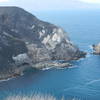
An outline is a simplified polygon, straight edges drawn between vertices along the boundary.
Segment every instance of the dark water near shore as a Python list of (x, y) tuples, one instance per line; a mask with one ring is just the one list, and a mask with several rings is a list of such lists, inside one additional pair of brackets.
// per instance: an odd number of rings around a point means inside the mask
[(2, 100), (2, 98), (12, 94), (25, 94), (30, 95), (28, 94), (34, 93), (51, 94), (59, 98), (59, 97), (64, 96), (67, 98), (73, 98), (73, 97), (77, 98), (81, 100), (100, 100), (100, 56), (96, 56), (91, 54), (92, 50), (91, 51), (90, 45), (99, 43), (100, 41), (100, 11), (66, 11), (62, 12), (58, 11), (60, 12), (39, 12), (34, 15), (36, 15), (41, 19), (53, 23), (62, 27), (68, 32), (68, 34), (73, 42), (81, 48), (81, 50), (88, 52), (88, 54), (86, 58), (78, 61), (74, 61), (71, 63), (75, 64), (71, 67), (73, 68), (63, 69), (51, 69), (43, 71), (39, 71), (34, 73), (32, 72), (25, 75), (21, 77), (13, 79), (8, 81), (2, 82), (0, 82), (0, 100)]

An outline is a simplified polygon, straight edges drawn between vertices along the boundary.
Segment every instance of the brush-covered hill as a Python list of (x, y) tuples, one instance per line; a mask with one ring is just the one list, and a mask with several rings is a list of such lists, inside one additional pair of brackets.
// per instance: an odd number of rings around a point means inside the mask
[(61, 60), (65, 60), (67, 61), (75, 59), (79, 59), (79, 58), (84, 56), (85, 54), (78, 49), (70, 40), (66, 32), (61, 28), (52, 24), (40, 20), (30, 13), (21, 8), (15, 7), (0, 7), (0, 76), (1, 80), (2, 78), (11, 77), (12, 75), (16, 75), (15, 76), (20, 73), (21, 70), (25, 69), (29, 66), (32, 67), (30, 66), (34, 67), (34, 64), (36, 64), (40, 62), (48, 61)]

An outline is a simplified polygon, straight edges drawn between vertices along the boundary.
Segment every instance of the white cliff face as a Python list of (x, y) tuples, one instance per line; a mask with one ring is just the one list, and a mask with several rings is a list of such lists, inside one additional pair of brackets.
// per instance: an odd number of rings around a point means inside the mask
[(15, 61), (15, 63), (18, 65), (20, 65), (24, 63), (30, 63), (30, 60), (27, 54), (25, 53), (21, 54), (20, 54), (14, 57), (11, 58)]
[(57, 28), (54, 28), (52, 34), (47, 35), (43, 40), (42, 42), (46, 47), (46, 48), (50, 50), (50, 49), (54, 49), (55, 48), (57, 44), (59, 44), (63, 41), (65, 41), (69, 43), (70, 41), (67, 39), (66, 39), (64, 31), (60, 28), (56, 29)]
[(60, 43), (61, 42), (61, 38), (59, 34), (55, 33), (52, 37), (52, 41), (55, 42)]
[(46, 35), (48, 36), (44, 38), (42, 42), (44, 44), (48, 43), (51, 37), (50, 35)]
[(35, 27), (35, 25), (31, 25), (33, 26), (29, 28), (31, 29), (34, 29)]
[(39, 38), (40, 38), (45, 35), (45, 30), (43, 28), (43, 30), (39, 32)]

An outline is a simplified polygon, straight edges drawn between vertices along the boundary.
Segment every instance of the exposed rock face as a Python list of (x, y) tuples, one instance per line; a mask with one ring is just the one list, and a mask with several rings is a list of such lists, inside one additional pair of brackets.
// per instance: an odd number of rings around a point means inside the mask
[(100, 43), (96, 45), (93, 45), (94, 54), (100, 55)]
[[(24, 65), (34, 66), (34, 64), (44, 61), (59, 60), (70, 60), (77, 59), (84, 56), (84, 53), (79, 50), (76, 46), (72, 44), (68, 37), (66, 32), (61, 28), (49, 23), (45, 22), (42, 21), (38, 19), (33, 15), (20, 8), (14, 7), (0, 7), (0, 74), (13, 74), (16, 72), (16, 68), (17, 70)], [(25, 69), (23, 68), (22, 68), (23, 70)]]
[(49, 62), (51, 61), (47, 62), (43, 61), (45, 62), (41, 62), (34, 65), (34, 67), (41, 69), (48, 69), (52, 67), (53, 68), (66, 68), (70, 66), (71, 66), (73, 65), (67, 62), (62, 62), (64, 63), (53, 61)]

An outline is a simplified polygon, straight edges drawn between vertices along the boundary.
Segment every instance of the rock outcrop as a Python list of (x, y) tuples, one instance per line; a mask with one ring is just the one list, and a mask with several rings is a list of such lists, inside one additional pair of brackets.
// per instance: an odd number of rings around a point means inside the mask
[(93, 48), (94, 52), (93, 53), (97, 55), (100, 55), (100, 43), (96, 45), (93, 45)]
[[(5, 77), (18, 74), (28, 67), (39, 68), (37, 67), (39, 66), (35, 67), (35, 64), (46, 61), (59, 60), (65, 60), (67, 61), (81, 58), (82, 57), (86, 54), (82, 52), (72, 43), (67, 35), (67, 33), (61, 28), (47, 22), (44, 22), (40, 20), (33, 15), (22, 9), (17, 7), (0, 7), (0, 77), (2, 78), (1, 74), (2, 75)], [(21, 67), (24, 66), (26, 67)]]

